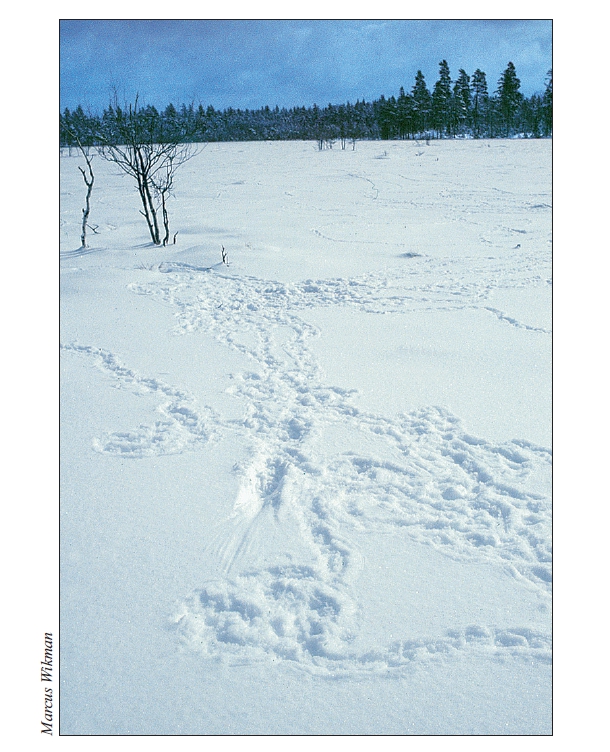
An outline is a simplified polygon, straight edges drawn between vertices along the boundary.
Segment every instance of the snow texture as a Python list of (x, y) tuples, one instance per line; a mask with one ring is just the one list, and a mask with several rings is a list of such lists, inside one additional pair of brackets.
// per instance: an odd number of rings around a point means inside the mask
[[(254, 669), (264, 685), (298, 671), (321, 701), (333, 697), (323, 721), (300, 719), (298, 681), (289, 692), (284, 710), (268, 706), (258, 725), (243, 718), (224, 728), (204, 712), (188, 712), (184, 696), (179, 731), (169, 718), (155, 726), (139, 726), (124, 707), (122, 721), (87, 718), (87, 687), (72, 657), (79, 627), (69, 613), (84, 591), (70, 557), (64, 559), (64, 656), (63, 733), (164, 733), (353, 733), (550, 733), (551, 464), (550, 437), (550, 142), (388, 143), (358, 145), (355, 152), (316, 152), (311, 144), (223, 144), (202, 151), (180, 174), (172, 215), (181, 244), (158, 250), (142, 242), (144, 228), (128, 213), (124, 195), (130, 187), (98, 160), (92, 215), (104, 230), (90, 238), (91, 249), (70, 250), (78, 220), (77, 158), (63, 159), (63, 228), (62, 352), (65, 448), (63, 545), (74, 552), (78, 536), (95, 537), (91, 521), (73, 519), (75, 499), (93, 498), (87, 475), (94, 468), (116, 529), (123, 525), (116, 498), (138, 495), (126, 478), (143, 479), (148, 495), (142, 526), (154, 537), (155, 519), (173, 515), (174, 534), (194, 538), (192, 567), (170, 542), (147, 554), (156, 561), (149, 574), (96, 562), (86, 579), (116, 611), (130, 611), (124, 577), (146, 590), (156, 567), (168, 570), (155, 620), (167, 623), (161, 638), (118, 627), (127, 642), (162, 640), (168, 664), (224, 666), (216, 688), (228, 711), (235, 698), (227, 685)], [(335, 696), (328, 682), (409, 681), (415, 669), (433, 685), (467, 666), (476, 668), (460, 691), (468, 701), (489, 686), (489, 703), (469, 708), (465, 728), (439, 705), (434, 721), (420, 716), (435, 690), (408, 709), (400, 691), (369, 710), (369, 725), (342, 726), (359, 694)], [(515, 689), (498, 712), (493, 663), (508, 670)], [(173, 499), (191, 497), (197, 513), (166, 509), (162, 478), (174, 478)], [(529, 716), (520, 693), (533, 674), (539, 691)], [(142, 669), (124, 667), (127, 693), (145, 680)], [(213, 500), (206, 510), (202, 487), (193, 495), (192, 473), (210, 485)], [(118, 626), (109, 612), (102, 612), (97, 639)], [(170, 454), (183, 459), (184, 486), (169, 462)], [(117, 557), (118, 543), (106, 543), (102, 560)], [(83, 446), (75, 440), (77, 423), (91, 433)], [(129, 459), (146, 465), (143, 472), (129, 470)], [(229, 250), (229, 265), (220, 262), (221, 245)], [(110, 579), (119, 585), (112, 596), (105, 592)], [(92, 661), (107, 660), (101, 647)]]

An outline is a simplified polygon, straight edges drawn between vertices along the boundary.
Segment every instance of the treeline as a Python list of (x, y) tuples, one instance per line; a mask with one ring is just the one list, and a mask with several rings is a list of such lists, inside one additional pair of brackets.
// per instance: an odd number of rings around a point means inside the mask
[(210, 106), (181, 105), (178, 109), (172, 103), (160, 111), (153, 106), (120, 106), (116, 100), (106, 108), (101, 116), (85, 113), (80, 105), (73, 111), (66, 109), (60, 116), (60, 143), (62, 147), (101, 145), (120, 142), (121, 129), (126, 117), (132, 117), (135, 111), (151, 142), (164, 143), (181, 143), (270, 140), (316, 140), (320, 148), (340, 140), (343, 149), (347, 143), (363, 139), (465, 138), (548, 137), (552, 135), (552, 71), (548, 72), (543, 93), (525, 97), (520, 91), (520, 83), (513, 63), (509, 63), (493, 93), (489, 92), (485, 73), (478, 69), (470, 76), (461, 68), (456, 79), (452, 80), (447, 62), (443, 60), (439, 65), (439, 78), (430, 90), (422, 72), (418, 71), (410, 93), (401, 87), (398, 96), (382, 97), (372, 102), (361, 101), (337, 105), (285, 108), (265, 106), (257, 110), (228, 108), (222, 111)]

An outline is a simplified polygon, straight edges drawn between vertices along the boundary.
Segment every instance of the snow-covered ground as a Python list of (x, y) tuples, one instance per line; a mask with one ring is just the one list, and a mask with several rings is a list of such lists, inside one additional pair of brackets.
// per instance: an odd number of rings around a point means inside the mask
[[(319, 151), (311, 142), (210, 144), (178, 171), (170, 214), (177, 243), (161, 249), (150, 245), (135, 188), (115, 167), (96, 158), (89, 249), (78, 249), (85, 191), (76, 154), (61, 159), (61, 730), (63, 734), (550, 734), (551, 725), (551, 141), (358, 142), (356, 149)], [(229, 266), (221, 264), (221, 246), (228, 251)]]

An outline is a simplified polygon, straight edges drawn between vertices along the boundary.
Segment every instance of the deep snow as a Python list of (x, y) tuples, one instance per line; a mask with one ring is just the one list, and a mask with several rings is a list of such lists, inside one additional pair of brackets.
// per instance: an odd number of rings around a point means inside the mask
[[(179, 171), (170, 212), (178, 244), (159, 249), (149, 245), (133, 185), (96, 157), (90, 249), (78, 249), (84, 189), (76, 155), (61, 159), (61, 444), (62, 468), (61, 531), (61, 731), (66, 734), (548, 734), (551, 730), (551, 559), (550, 536), (551, 144), (547, 141), (359, 142), (355, 151), (318, 150), (310, 143), (211, 144)], [(229, 267), (221, 263), (221, 245), (229, 251)]]

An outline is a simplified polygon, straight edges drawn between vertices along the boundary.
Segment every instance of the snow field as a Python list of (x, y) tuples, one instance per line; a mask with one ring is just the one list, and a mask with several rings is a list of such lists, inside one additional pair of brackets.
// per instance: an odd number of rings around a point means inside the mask
[[(91, 435), (87, 447), (66, 446), (70, 463), (141, 461), (155, 478), (171, 456), (183, 457), (201, 475), (219, 448), (235, 453), (229, 476), (215, 477), (214, 523), (188, 535), (200, 536), (199, 584), (172, 593), (176, 608), (165, 616), (169, 635), (192, 661), (213, 661), (238, 671), (249, 665), (268, 678), (284, 667), (320, 680), (409, 680), (413, 669), (445, 672), (469, 664), (484, 683), (487, 665), (500, 662), (516, 679), (533, 671), (541, 685), (548, 681), (550, 656), (551, 520), (550, 491), (550, 187), (547, 142), (441, 142), (427, 146), (409, 143), (359, 144), (355, 152), (316, 152), (304, 144), (212, 144), (183, 169), (173, 212), (181, 244), (161, 250), (147, 247), (131, 214), (121, 205), (125, 184), (99, 192), (112, 207), (100, 238), (108, 247), (65, 252), (62, 357), (67, 373), (85, 366), (98, 401), (113, 387), (134, 404)], [(549, 707), (542, 702), (543, 716), (513, 725), (511, 733), (547, 733)], [(98, 312), (82, 292), (102, 288), (121, 290), (105, 296)], [(473, 728), (495, 728), (487, 711), (473, 711)], [(350, 702), (346, 698), (326, 727), (330, 734)], [(220, 242), (229, 249), (229, 268), (218, 263)], [(103, 312), (120, 299), (119, 312), (104, 324)], [(78, 523), (70, 522), (63, 536), (78, 534)], [(423, 723), (403, 733), (430, 732)], [(72, 226), (66, 199), (64, 231)], [(186, 727), (207, 733), (192, 717)]]

